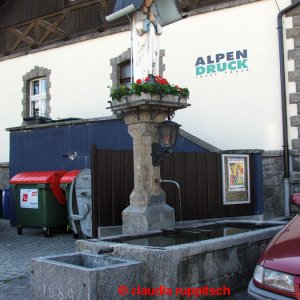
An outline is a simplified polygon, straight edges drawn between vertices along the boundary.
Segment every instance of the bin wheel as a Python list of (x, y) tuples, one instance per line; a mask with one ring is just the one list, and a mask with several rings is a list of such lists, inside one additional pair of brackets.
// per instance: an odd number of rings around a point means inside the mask
[(50, 238), (48, 237), (52, 237), (52, 235), (49, 227), (47, 227), (45, 233), (45, 237)]
[(68, 233), (71, 233), (72, 231), (72, 227), (71, 229), (70, 224), (69, 226), (68, 224), (66, 229)]
[(17, 229), (17, 233), (18, 235), (22, 235), (23, 231), (23, 227), (22, 226), (18, 226)]
[(78, 239), (79, 238), (79, 234), (78, 234), (74, 232), (73, 233), (73, 237), (74, 239)]

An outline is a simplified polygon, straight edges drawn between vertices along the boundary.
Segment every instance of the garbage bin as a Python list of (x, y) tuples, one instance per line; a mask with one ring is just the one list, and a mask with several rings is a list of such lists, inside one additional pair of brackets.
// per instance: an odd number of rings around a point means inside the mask
[(2, 193), (2, 211), (3, 219), (10, 219), (10, 203), (9, 195), (10, 197), (10, 192), (9, 188), (5, 188)]
[(3, 213), (3, 218), (8, 219), (10, 219), (10, 225), (12, 226), (16, 226), (16, 211), (14, 197), (11, 189), (9, 188), (5, 188), (2, 193), (2, 197)]
[(8, 191), (9, 205), (10, 222), (10, 224), (13, 228), (14, 227), (17, 225), (16, 222), (16, 210), (15, 201), (14, 197), (13, 192), (10, 188)]
[[(72, 184), (76, 177), (80, 172), (80, 170), (71, 170), (73, 171), (69, 171), (63, 175), (63, 176), (60, 180), (60, 186), (63, 191), (64, 191), (67, 201), (68, 203), (68, 201), (72, 201), (72, 202), (73, 211), (77, 213), (78, 213), (78, 210), (77, 203), (73, 201), (72, 200), (72, 197), (70, 197), (70, 192)], [(69, 224), (70, 228), (73, 232), (74, 239), (79, 237), (78, 230), (75, 229), (77, 228), (73, 228), (77, 226), (76, 222), (71, 222), (71, 220), (69, 220)]]
[[(84, 237), (89, 238), (93, 236), (92, 223), (92, 199), (91, 176), (91, 169), (82, 169), (76, 177), (71, 186), (70, 191), (70, 200), (67, 204), (68, 210), (68, 216), (71, 223), (74, 224), (74, 232), (76, 228), (76, 233)], [(75, 206), (76, 210), (73, 210)]]
[(0, 218), (4, 217), (3, 216), (2, 201), (2, 196), (3, 190), (0, 189)]
[(16, 211), (17, 233), (22, 235), (23, 227), (32, 227), (43, 228), (47, 237), (51, 235), (50, 230), (53, 228), (68, 225), (66, 201), (65, 195), (59, 185), (61, 177), (67, 172), (65, 171), (42, 171), (38, 172), (23, 172), (16, 175), (10, 180), (10, 186), (13, 190), (16, 207)]

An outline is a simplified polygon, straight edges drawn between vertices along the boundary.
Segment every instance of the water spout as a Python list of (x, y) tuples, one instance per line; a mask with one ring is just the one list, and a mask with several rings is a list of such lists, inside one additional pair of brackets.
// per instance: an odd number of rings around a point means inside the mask
[(114, 249), (113, 247), (107, 247), (109, 248), (104, 248), (99, 250), (98, 253), (98, 255), (109, 253), (111, 253), (115, 250)]
[(173, 180), (168, 180), (160, 179), (159, 182), (162, 183), (171, 183), (175, 185), (176, 185), (176, 186), (178, 190), (179, 199), (180, 209), (180, 218), (181, 224), (180, 222), (180, 227), (182, 227), (182, 207), (181, 198), (180, 187), (179, 183)]

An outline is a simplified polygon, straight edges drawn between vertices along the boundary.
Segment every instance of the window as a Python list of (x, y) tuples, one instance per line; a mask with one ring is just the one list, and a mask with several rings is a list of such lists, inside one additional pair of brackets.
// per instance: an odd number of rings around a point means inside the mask
[[(112, 81), (112, 88), (116, 88), (120, 86), (121, 84), (123, 85), (130, 86), (131, 80), (131, 66), (130, 62), (131, 56), (131, 49), (129, 48), (128, 50), (124, 52), (120, 55), (111, 59), (110, 62), (112, 69), (111, 77)], [(160, 49), (160, 57), (159, 61), (160, 67), (160, 74), (162, 77), (164, 70), (165, 72), (165, 66), (163, 63), (163, 58), (165, 55), (165, 50)]]
[(23, 125), (31, 124), (32, 120), (33, 119), (50, 118), (50, 114), (51, 110), (50, 103), (51, 98), (50, 91), (51, 84), (50, 79), (51, 70), (41, 67), (35, 66), (30, 72), (26, 73), (23, 77), (23, 96), (22, 103), (23, 109), (22, 113), (23, 121)]
[(46, 78), (41, 78), (33, 80), (30, 83), (30, 117), (46, 116)]
[(124, 85), (130, 87), (131, 81), (131, 65), (130, 61), (126, 61), (120, 65), (120, 76), (119, 81), (120, 79), (120, 85)]

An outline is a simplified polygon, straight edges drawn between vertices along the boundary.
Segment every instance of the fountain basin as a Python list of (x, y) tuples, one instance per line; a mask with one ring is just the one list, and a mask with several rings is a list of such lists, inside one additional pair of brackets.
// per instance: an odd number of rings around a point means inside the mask
[(183, 244), (205, 240), (207, 240), (239, 234), (261, 229), (277, 226), (279, 223), (261, 223), (230, 221), (218, 221), (220, 222), (190, 226), (178, 227), (176, 228), (149, 233), (141, 234), (137, 236), (132, 235), (106, 238), (102, 240), (118, 242), (127, 244), (140, 245), (155, 247), (168, 247)]
[[(97, 251), (104, 247), (113, 247), (115, 255), (138, 260), (144, 261), (146, 266), (146, 287), (158, 287), (163, 286), (170, 289), (174, 292), (172, 296), (168, 295), (160, 297), (162, 299), (179, 299), (181, 295), (176, 295), (174, 291), (178, 288), (205, 287), (228, 287), (232, 294), (246, 288), (251, 277), (257, 261), (260, 255), (267, 245), (270, 240), (282, 227), (285, 223), (246, 221), (240, 221), (235, 223), (246, 224), (250, 227), (261, 227), (250, 231), (215, 238), (189, 242), (165, 245), (150, 245), (148, 239), (139, 245), (127, 243), (133, 240), (142, 240), (165, 235), (160, 229), (146, 234), (109, 237), (91, 241), (76, 241), (76, 249), (79, 251), (86, 249), (93, 251)], [(183, 229), (195, 229), (204, 228), (208, 225), (216, 224), (214, 223), (197, 223)], [(223, 226), (227, 221), (218, 222)]]
[(118, 288), (122, 284), (129, 288), (144, 284), (144, 263), (134, 260), (108, 255), (100, 255), (83, 252), (77, 252), (37, 258), (32, 260), (31, 285), (31, 295), (32, 299), (101, 299), (119, 299)]

